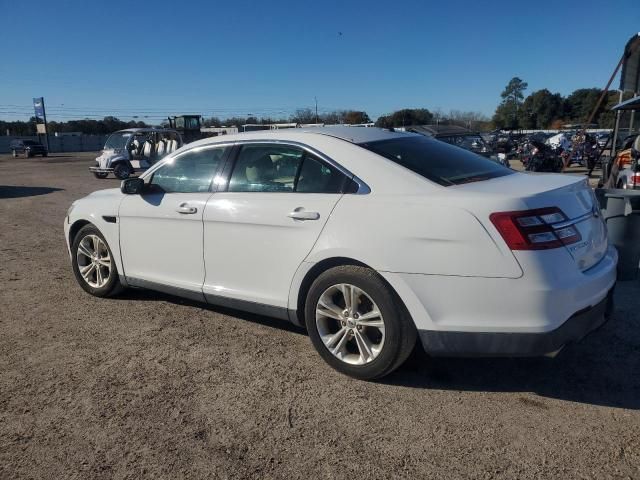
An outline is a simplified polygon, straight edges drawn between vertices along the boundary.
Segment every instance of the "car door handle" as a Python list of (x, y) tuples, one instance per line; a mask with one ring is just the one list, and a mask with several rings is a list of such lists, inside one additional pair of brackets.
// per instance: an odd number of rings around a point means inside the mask
[(295, 220), (303, 220), (301, 221), (310, 220), (319, 220), (320, 216), (319, 212), (307, 211), (302, 208), (303, 207), (298, 207), (293, 211), (288, 214), (288, 218), (289, 217)]
[(183, 214), (194, 214), (198, 211), (196, 207), (189, 206), (188, 204), (184, 203), (180, 205), (177, 207), (176, 212)]

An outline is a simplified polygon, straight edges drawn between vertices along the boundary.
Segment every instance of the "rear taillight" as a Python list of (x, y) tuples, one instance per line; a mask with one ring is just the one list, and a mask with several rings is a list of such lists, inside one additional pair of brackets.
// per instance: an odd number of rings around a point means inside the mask
[(633, 173), (631, 178), (632, 180), (632, 185), (635, 186), (640, 185), (640, 173)]
[(556, 248), (574, 243), (581, 240), (581, 236), (575, 226), (571, 225), (558, 228), (553, 226), (568, 219), (564, 213), (556, 207), (540, 209), (494, 213), (490, 215), (490, 219), (511, 250), (536, 250)]

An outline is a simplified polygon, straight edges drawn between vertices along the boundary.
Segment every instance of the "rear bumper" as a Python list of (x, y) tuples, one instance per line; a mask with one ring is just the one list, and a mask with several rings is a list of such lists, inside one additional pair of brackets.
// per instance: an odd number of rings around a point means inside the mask
[(538, 333), (484, 332), (460, 332), (420, 330), (419, 335), (425, 349), (430, 354), (436, 356), (539, 356), (558, 351), (567, 344), (578, 341), (604, 324), (613, 308), (613, 289), (611, 289), (605, 298), (596, 304), (573, 314), (567, 321), (557, 328), (548, 332)]
[(617, 251), (610, 245), (603, 258), (589, 270), (580, 271), (565, 249), (546, 250), (543, 255), (519, 255), (518, 260), (526, 274), (517, 279), (383, 273), (385, 278), (401, 296), (415, 324), (426, 351), (432, 355), (529, 356), (551, 353), (558, 350), (566, 343), (576, 340), (603, 323), (603, 313), (616, 281)]

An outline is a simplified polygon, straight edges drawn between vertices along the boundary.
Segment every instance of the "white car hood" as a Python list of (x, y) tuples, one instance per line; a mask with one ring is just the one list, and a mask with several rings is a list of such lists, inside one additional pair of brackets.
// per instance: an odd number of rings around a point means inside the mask
[(114, 199), (118, 199), (122, 198), (123, 194), (119, 188), (113, 188), (109, 189), (105, 189), (96, 191), (89, 194), (85, 198), (97, 199), (98, 198), (104, 199), (110, 197)]

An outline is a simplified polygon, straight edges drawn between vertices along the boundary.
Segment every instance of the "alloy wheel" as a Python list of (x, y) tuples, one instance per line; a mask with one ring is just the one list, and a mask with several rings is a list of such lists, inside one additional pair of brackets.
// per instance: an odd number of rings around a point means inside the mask
[(86, 283), (93, 288), (102, 288), (107, 284), (111, 275), (111, 258), (106, 243), (96, 234), (87, 235), (79, 242), (76, 257), (79, 272)]
[(351, 284), (341, 283), (329, 287), (321, 295), (316, 306), (316, 326), (319, 334), (325, 346), (335, 357), (344, 362), (353, 365), (363, 365), (371, 362), (381, 353), (385, 339), (385, 325), (383, 317), (379, 308), (369, 295), (362, 289)]

